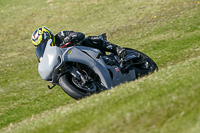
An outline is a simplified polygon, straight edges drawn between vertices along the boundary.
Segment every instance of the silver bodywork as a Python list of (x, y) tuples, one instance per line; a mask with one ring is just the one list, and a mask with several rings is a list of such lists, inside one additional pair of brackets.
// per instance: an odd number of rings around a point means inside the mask
[(59, 85), (58, 80), (59, 76), (58, 72), (60, 68), (68, 62), (76, 62), (81, 63), (86, 65), (95, 71), (99, 76), (101, 80), (102, 85), (107, 89), (111, 89), (110, 88), (125, 82), (128, 81), (134, 80), (136, 78), (134, 70), (130, 70), (128, 74), (122, 74), (120, 70), (117, 66), (110, 66), (105, 64), (103, 59), (101, 57), (97, 59), (97, 55), (100, 51), (97, 49), (81, 46), (74, 46), (66, 48), (60, 49), (59, 47), (55, 46), (51, 46), (52, 41), (51, 39), (47, 42), (46, 47), (44, 53), (42, 57), (38, 57), (40, 61), (38, 66), (38, 70), (41, 77), (43, 79), (55, 85)]

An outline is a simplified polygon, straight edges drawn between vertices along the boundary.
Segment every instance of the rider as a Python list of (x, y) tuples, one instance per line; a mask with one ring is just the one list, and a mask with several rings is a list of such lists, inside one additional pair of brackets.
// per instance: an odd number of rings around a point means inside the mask
[[(43, 26), (34, 31), (32, 35), (32, 41), (33, 45), (37, 47), (46, 41), (49, 41), (47, 40), (52, 39), (53, 41), (52, 46), (56, 46), (61, 47), (67, 44), (69, 44), (66, 46), (71, 46), (80, 44), (81, 41), (81, 45), (95, 48), (99, 49), (101, 51), (106, 51), (114, 53), (114, 54), (120, 56), (118, 57), (123, 58), (126, 54), (126, 50), (117, 45), (111, 43), (106, 40), (102, 40), (97, 36), (89, 36), (85, 38), (85, 36), (84, 34), (80, 32), (68, 31), (62, 31), (57, 34), (54, 36), (50, 30), (47, 27)], [(70, 41), (70, 45), (69, 43)]]

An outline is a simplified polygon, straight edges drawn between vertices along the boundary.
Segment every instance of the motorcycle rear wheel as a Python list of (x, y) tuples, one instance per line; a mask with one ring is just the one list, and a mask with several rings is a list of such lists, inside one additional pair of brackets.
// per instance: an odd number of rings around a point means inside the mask
[[(131, 70), (132, 69), (134, 69), (136, 74), (136, 78), (137, 78), (150, 74), (148, 73), (153, 73), (154, 71), (158, 71), (158, 67), (156, 63), (148, 56), (141, 52), (134, 49), (129, 48), (125, 48), (130, 55), (132, 51), (133, 52), (136, 52), (134, 53), (140, 54), (141, 60), (137, 60), (140, 61), (142, 62), (143, 60), (144, 62), (145, 60), (146, 64), (140, 64), (132, 66)], [(145, 67), (145, 65), (148, 65), (148, 67)]]

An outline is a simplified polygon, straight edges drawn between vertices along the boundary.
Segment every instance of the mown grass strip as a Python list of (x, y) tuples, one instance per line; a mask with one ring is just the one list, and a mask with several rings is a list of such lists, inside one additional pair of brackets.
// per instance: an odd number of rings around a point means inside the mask
[(200, 121), (199, 116), (200, 109), (198, 105), (200, 91), (199, 90), (200, 69), (195, 69), (200, 67), (200, 57), (197, 57), (184, 62), (181, 62), (176, 65), (161, 69), (159, 72), (133, 82), (124, 84), (113, 89), (71, 104), (66, 105), (51, 111), (47, 111), (41, 114), (33, 116), (32, 117), (21, 122), (7, 127), (4, 131), (19, 132), (72, 132), (76, 131), (85, 132), (158, 132), (184, 132), (187, 126), (187, 132), (197, 132), (199, 128), (197, 126)]

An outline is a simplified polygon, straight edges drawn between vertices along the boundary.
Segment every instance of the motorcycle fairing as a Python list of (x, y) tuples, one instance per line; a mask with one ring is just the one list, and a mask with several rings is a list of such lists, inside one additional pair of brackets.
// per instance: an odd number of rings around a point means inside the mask
[[(38, 66), (38, 70), (39, 74), (43, 80), (50, 81), (52, 78), (52, 73), (57, 66), (58, 65), (60, 64), (60, 57), (62, 54), (62, 53), (59, 47), (55, 46), (51, 46), (52, 40), (50, 39), (47, 43), (45, 48), (44, 53), (40, 52), (41, 53), (36, 56), (40, 55), (39, 57), (39, 61), (40, 61)], [(37, 49), (36, 54), (39, 53)]]
[(99, 76), (103, 85), (108, 89), (110, 89), (112, 85), (112, 82), (110, 77), (109, 72), (102, 58), (100, 57), (98, 60), (96, 57), (97, 55), (100, 51), (96, 49), (88, 47), (80, 46), (74, 46), (72, 47), (66, 48), (66, 49), (62, 56), (61, 61), (63, 63), (67, 61), (74, 62), (76, 62), (84, 64), (88, 66), (96, 72)]
[(118, 66), (113, 66), (107, 65), (107, 67), (111, 73), (112, 75), (112, 87), (114, 87), (122, 83), (129, 81), (135, 80), (136, 78), (135, 72), (134, 70), (130, 70), (129, 73), (125, 74), (124, 74), (119, 70)]
[[(103, 58), (99, 56), (97, 59), (97, 55), (101, 52), (97, 49), (91, 48), (90, 47), (78, 46), (74, 46), (66, 48), (60, 49), (59, 47), (53, 46), (50, 45), (52, 41), (53, 40), (49, 40), (47, 43), (43, 54), (39, 54), (42, 59), (39, 63), (38, 68), (39, 73), (41, 77), (42, 78), (47, 81), (55, 85), (59, 85), (58, 81), (59, 75), (58, 73), (60, 69), (61, 69), (64, 64), (65, 66), (67, 62), (76, 62), (81, 63), (86, 65), (92, 69), (98, 74), (102, 84), (105, 88), (109, 89), (121, 83), (128, 81), (134, 80), (135, 78), (135, 72), (134, 70), (125, 75), (120, 72), (122, 71), (118, 70), (116, 74), (116, 66), (109, 66), (105, 64)], [(113, 75), (112, 76), (113, 79), (111, 79), (110, 72), (108, 71), (111, 71)]]

